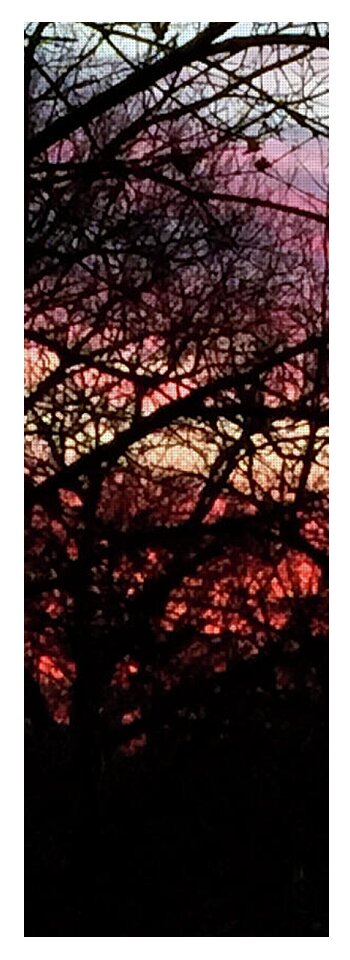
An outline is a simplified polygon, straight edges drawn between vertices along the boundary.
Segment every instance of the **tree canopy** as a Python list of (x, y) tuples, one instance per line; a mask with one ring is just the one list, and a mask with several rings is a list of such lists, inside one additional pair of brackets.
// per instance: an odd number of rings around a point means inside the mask
[(112, 716), (115, 741), (139, 747), (170, 729), (183, 710), (203, 718), (200, 696), (193, 704), (192, 684), (212, 682), (246, 663), (267, 663), (272, 683), (280, 687), (301, 683), (318, 692), (314, 653), (327, 633), (327, 144), (327, 23), (95, 23), (27, 23), (25, 32), (26, 350), (26, 662), (31, 678), (39, 682), (56, 719), (74, 722), (91, 736), (105, 716)]

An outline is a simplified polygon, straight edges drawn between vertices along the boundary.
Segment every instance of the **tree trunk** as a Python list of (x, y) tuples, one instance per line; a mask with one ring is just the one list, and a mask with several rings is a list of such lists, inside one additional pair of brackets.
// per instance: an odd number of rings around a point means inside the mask
[(77, 912), (76, 919), (78, 926), (76, 935), (86, 934), (87, 927), (93, 933), (91, 926), (96, 914), (95, 903), (96, 879), (99, 867), (100, 805), (99, 801), (101, 762), (101, 754), (99, 732), (99, 713), (101, 686), (96, 679), (96, 671), (85, 662), (80, 664), (73, 692), (73, 703), (71, 719), (71, 726), (73, 749), (75, 809), (73, 829), (72, 870), (72, 893)]

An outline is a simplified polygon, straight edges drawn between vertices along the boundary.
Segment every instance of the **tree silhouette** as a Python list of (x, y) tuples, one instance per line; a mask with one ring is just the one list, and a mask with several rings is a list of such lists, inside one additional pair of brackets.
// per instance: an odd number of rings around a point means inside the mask
[[(219, 23), (27, 23), (25, 32), (26, 412), (26, 664), (32, 687), (38, 682), (56, 719), (70, 722), (85, 797), (96, 789), (107, 755), (196, 736), (200, 728), (209, 742), (213, 730), (226, 737), (225, 691), (266, 690), (307, 689), (316, 701), (325, 678), (327, 555), (327, 95), (327, 24), (268, 23)], [(220, 682), (220, 712), (215, 690)]]

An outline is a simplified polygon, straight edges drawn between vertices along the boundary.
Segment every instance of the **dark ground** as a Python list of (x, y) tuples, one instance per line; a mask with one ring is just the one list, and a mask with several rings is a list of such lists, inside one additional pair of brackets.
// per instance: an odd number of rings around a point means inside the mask
[(328, 762), (327, 709), (324, 699), (288, 692), (265, 698), (261, 693), (243, 694), (227, 712), (228, 692), (223, 687), (210, 722), (194, 723), (190, 720), (130, 758), (118, 756), (108, 763), (90, 804), (86, 804), (76, 776), (68, 730), (28, 734), (26, 749), (26, 781), (25, 936), (328, 936)]

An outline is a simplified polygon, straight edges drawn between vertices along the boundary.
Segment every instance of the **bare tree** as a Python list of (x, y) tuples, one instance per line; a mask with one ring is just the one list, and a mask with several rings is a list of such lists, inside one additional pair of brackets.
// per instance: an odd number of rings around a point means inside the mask
[(113, 700), (120, 736), (152, 736), (154, 703), (188, 676), (223, 673), (242, 659), (271, 654), (274, 668), (291, 670), (305, 644), (325, 632), (327, 483), (326, 474), (327, 414), (327, 24), (253, 23), (248, 34), (240, 23), (96, 23), (27, 23), (25, 45), (26, 185), (26, 349), (27, 665), (48, 692), (58, 719), (69, 713), (89, 766), (107, 705)]

